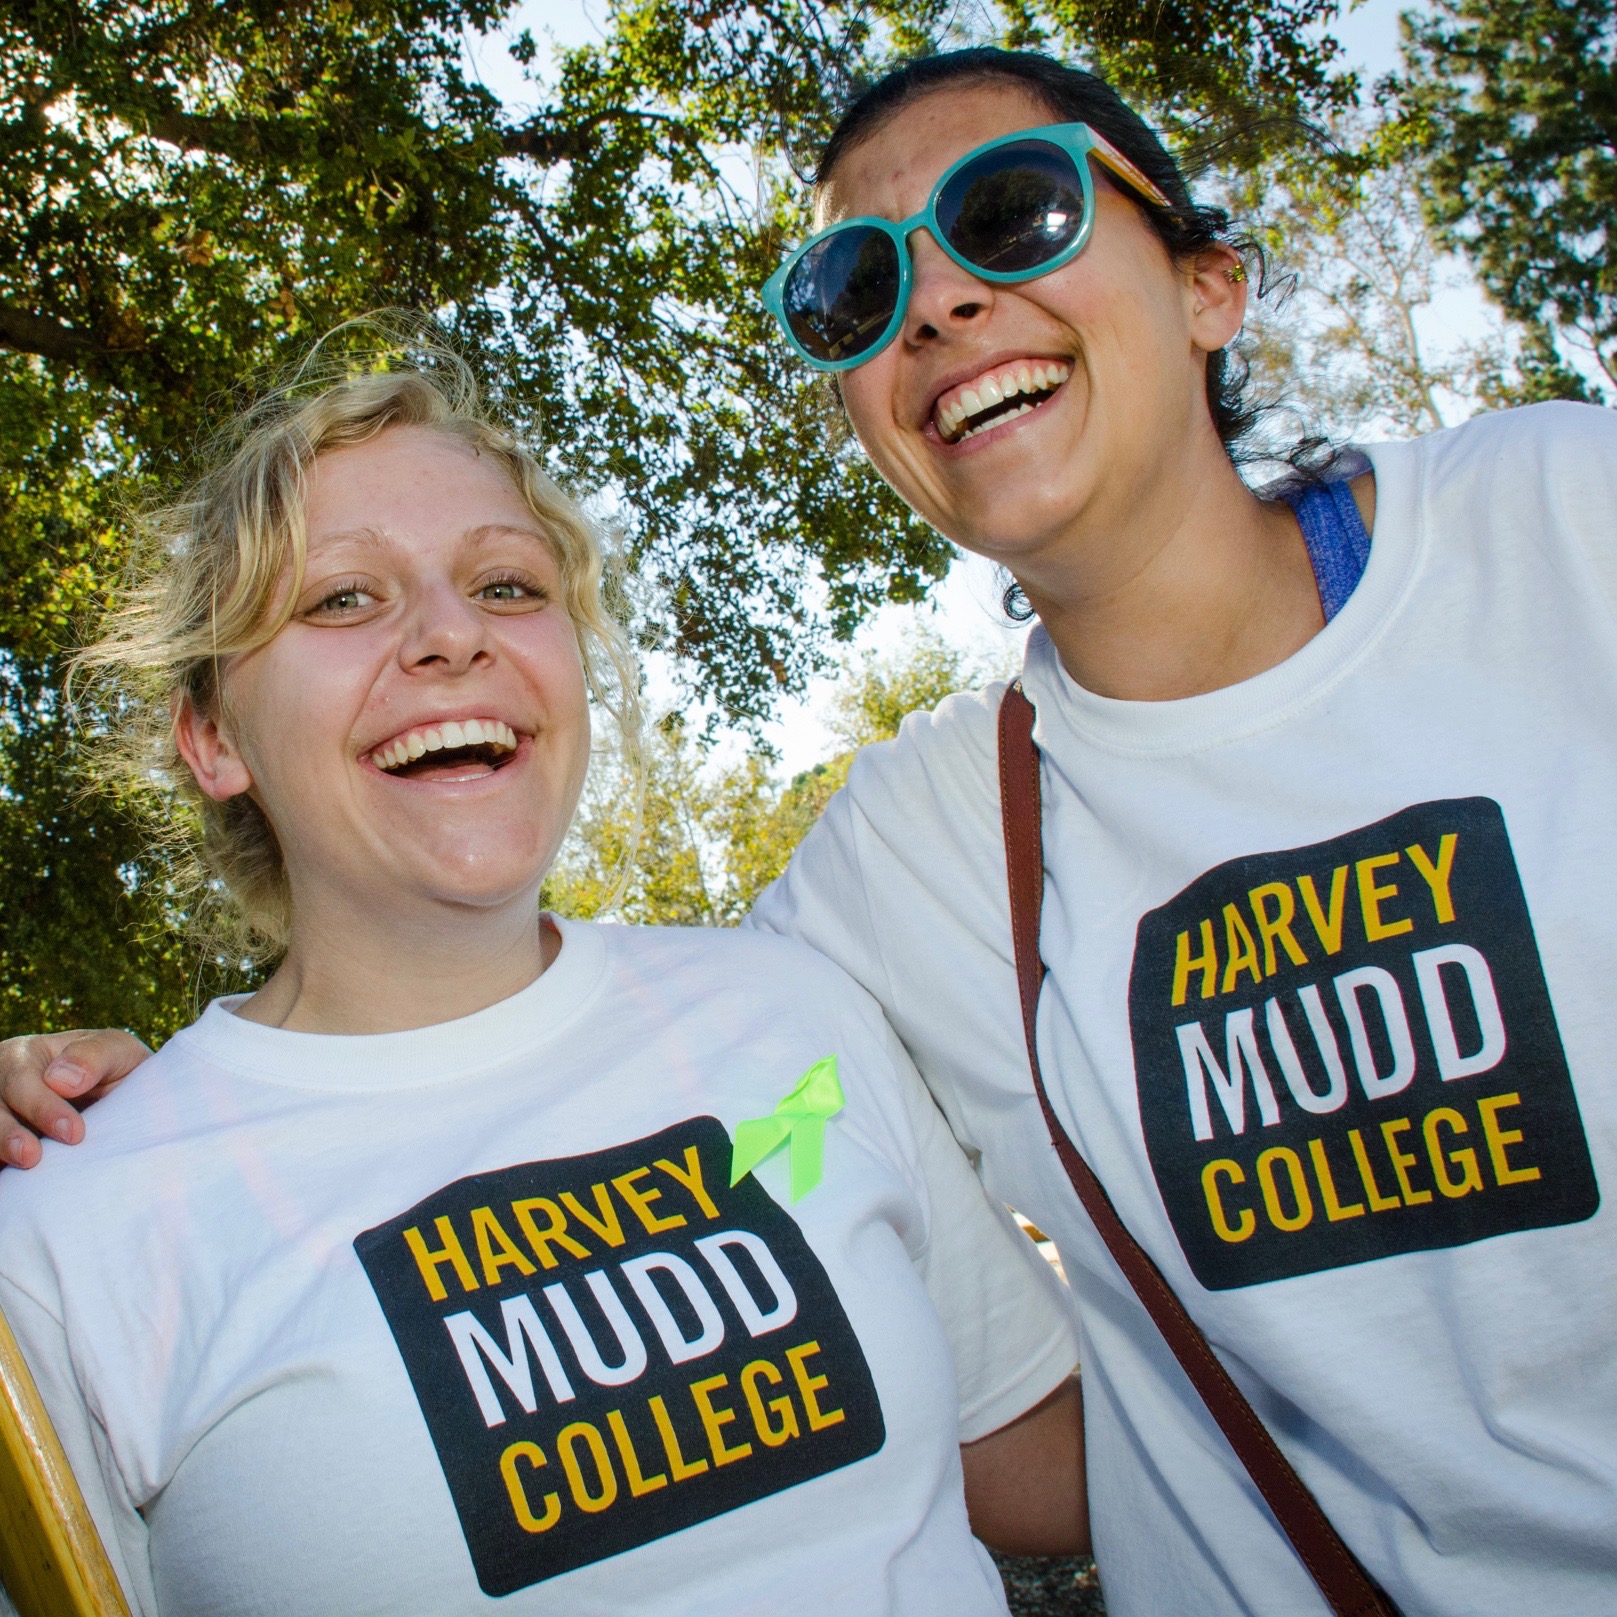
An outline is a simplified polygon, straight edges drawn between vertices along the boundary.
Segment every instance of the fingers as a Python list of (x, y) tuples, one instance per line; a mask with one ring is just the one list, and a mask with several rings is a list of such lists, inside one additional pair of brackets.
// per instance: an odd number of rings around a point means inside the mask
[(71, 1036), (47, 1035), (15, 1037), (0, 1043), (0, 1160), (21, 1167), (33, 1167), (41, 1155), (35, 1132), (70, 1141), (77, 1115), (43, 1080), (46, 1067), (71, 1041)]
[(0, 1106), (0, 1165), (27, 1168), (34, 1166), (43, 1154), (40, 1142), (30, 1130), (19, 1123), (5, 1107)]
[(0, 1042), (0, 1161), (18, 1167), (36, 1166), (42, 1154), (37, 1136), (46, 1136), (68, 1144), (76, 1144), (84, 1137), (84, 1124), (78, 1110), (109, 1092), (151, 1052), (129, 1033), (113, 1030), (73, 1031), (57, 1034), (22, 1036)]
[[(61, 1042), (44, 1071), (44, 1081), (59, 1095), (74, 1100), (82, 1107), (107, 1095), (152, 1053), (151, 1049), (127, 1030), (102, 1029), (51, 1036)], [(9, 1099), (0, 1087), (0, 1100)]]

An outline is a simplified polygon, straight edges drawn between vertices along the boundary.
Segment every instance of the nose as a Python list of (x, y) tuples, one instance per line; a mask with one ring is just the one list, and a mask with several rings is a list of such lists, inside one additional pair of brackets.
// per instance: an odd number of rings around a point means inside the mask
[(457, 589), (445, 581), (424, 591), (417, 599), (407, 621), (406, 630), (399, 649), (400, 665), (408, 672), (462, 673), (492, 659), (486, 616)]
[(904, 322), (903, 337), (907, 343), (918, 345), (968, 333), (974, 326), (986, 320), (994, 304), (994, 288), (959, 266), (924, 229), (910, 236), (912, 275), (910, 299)]

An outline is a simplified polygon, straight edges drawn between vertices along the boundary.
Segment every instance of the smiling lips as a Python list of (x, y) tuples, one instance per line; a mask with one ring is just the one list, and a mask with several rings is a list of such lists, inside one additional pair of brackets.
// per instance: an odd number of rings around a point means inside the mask
[(1041, 360), (1021, 360), (991, 369), (971, 381), (944, 392), (933, 407), (933, 420), (944, 442), (959, 443), (1003, 421), (1032, 411), (1068, 380), (1072, 368), (1064, 362)]
[(430, 765), (460, 765), (480, 763), (493, 770), (515, 753), (519, 740), (513, 729), (502, 721), (490, 718), (458, 720), (409, 730), (370, 753), (370, 761), (383, 772), (399, 772), (430, 758)]

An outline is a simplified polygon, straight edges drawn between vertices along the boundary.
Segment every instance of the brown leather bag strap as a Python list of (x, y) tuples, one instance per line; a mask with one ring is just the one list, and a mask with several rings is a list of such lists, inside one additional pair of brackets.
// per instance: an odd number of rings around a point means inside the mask
[(1051, 1105), (1042, 1076), (1036, 1042), (1037, 1007), (1046, 970), (1038, 949), (1044, 880), (1039, 754), (1032, 738), (1034, 710), (1017, 681), (1007, 691), (999, 713), (999, 769), (1013, 939), (1027, 1049), (1034, 1085), (1052, 1142), (1084, 1209), (1305, 1565), (1332, 1611), (1340, 1617), (1397, 1617), (1397, 1611), (1346, 1546), (1217, 1357), (1153, 1260), (1125, 1228), (1103, 1186), (1068, 1138)]

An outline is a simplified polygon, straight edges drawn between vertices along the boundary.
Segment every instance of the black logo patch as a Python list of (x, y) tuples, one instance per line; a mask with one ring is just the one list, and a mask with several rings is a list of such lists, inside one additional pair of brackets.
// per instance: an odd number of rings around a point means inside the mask
[(1215, 867), (1139, 923), (1130, 987), (1130, 1018), (1142, 1125), (1155, 1178), (1186, 1257), (1205, 1288), (1226, 1289), (1591, 1217), (1600, 1198), (1530, 919), (1499, 805), (1486, 798), (1421, 803), (1377, 823), (1312, 847), (1252, 855)]
[(496, 1597), (685, 1528), (874, 1454), (885, 1440), (882, 1412), (862, 1350), (826, 1274), (796, 1225), (751, 1175), (729, 1188), (730, 1139), (717, 1119), (702, 1117), (601, 1153), (517, 1166), (456, 1181), (353, 1242), (398, 1344), (441, 1464), (482, 1590)]

